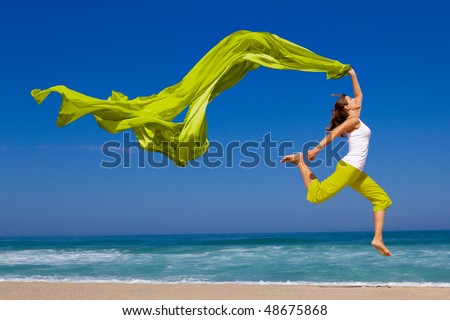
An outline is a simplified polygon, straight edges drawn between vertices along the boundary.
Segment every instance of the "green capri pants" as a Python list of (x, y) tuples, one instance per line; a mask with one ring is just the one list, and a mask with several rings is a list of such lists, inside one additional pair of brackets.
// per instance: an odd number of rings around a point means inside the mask
[(340, 191), (346, 186), (349, 186), (358, 192), (371, 202), (374, 207), (374, 211), (378, 211), (386, 209), (393, 203), (385, 191), (371, 178), (364, 172), (362, 172), (356, 168), (340, 159), (337, 165), (334, 173), (321, 182), (317, 179), (313, 179), (310, 184), (307, 193), (306, 199), (313, 203), (321, 203), (332, 197)]

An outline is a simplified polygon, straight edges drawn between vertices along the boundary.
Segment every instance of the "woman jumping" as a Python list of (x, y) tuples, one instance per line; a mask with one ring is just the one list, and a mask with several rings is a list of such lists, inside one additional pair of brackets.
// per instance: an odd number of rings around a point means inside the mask
[(313, 203), (320, 203), (332, 197), (345, 187), (349, 186), (367, 198), (374, 206), (374, 237), (371, 244), (383, 255), (390, 256), (392, 252), (383, 244), (382, 232), (386, 210), (393, 202), (381, 187), (363, 171), (364, 166), (367, 158), (369, 141), (371, 133), (370, 129), (360, 120), (362, 101), (363, 97), (355, 71), (351, 69), (348, 73), (351, 78), (355, 98), (342, 94), (336, 102), (332, 118), (327, 131), (331, 131), (316, 147), (308, 151), (307, 158), (311, 162), (323, 148), (337, 137), (348, 135), (349, 151), (338, 163), (335, 172), (326, 179), (320, 182), (303, 160), (303, 155), (299, 153), (285, 156), (280, 162), (294, 162), (300, 170), (307, 191), (306, 199)]

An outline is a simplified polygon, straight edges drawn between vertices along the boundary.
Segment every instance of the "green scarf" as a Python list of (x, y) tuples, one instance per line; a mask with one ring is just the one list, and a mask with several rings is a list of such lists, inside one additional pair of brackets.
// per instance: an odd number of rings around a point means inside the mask
[[(196, 159), (205, 153), (209, 146), (205, 114), (208, 103), (221, 92), (237, 84), (248, 71), (256, 69), (260, 66), (272, 68), (316, 72), (326, 72), (328, 78), (337, 79), (346, 75), (350, 69), (349, 65), (317, 55), (307, 49), (267, 32), (253, 32), (242, 30), (233, 33), (222, 40), (201, 59), (180, 82), (163, 90), (159, 93), (130, 100), (122, 93), (113, 91), (111, 96), (106, 100), (90, 97), (61, 85), (42, 90), (36, 89), (30, 92), (39, 105), (51, 92), (59, 92), (63, 97), (57, 122), (58, 126), (62, 127), (89, 113), (93, 115), (100, 127), (111, 133), (116, 133), (128, 129), (133, 130), (141, 147), (149, 151), (161, 152), (171, 159), (177, 166), (186, 166), (189, 160)], [(174, 118), (189, 106), (188, 111), (183, 122), (173, 122)]]

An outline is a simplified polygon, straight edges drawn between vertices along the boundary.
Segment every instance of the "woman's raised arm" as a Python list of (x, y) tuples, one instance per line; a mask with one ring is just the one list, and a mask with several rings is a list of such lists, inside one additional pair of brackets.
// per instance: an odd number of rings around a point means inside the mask
[(354, 96), (360, 106), (362, 105), (363, 94), (362, 93), (357, 77), (356, 72), (353, 70), (355, 69), (350, 69), (350, 71), (348, 73), (350, 76), (351, 77), (354, 94)]

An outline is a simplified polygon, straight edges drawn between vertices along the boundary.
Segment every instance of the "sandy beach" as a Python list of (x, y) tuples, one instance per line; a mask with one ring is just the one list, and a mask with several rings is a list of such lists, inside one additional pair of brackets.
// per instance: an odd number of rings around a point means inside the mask
[(5, 300), (148, 300), (274, 300), (365, 300), (445, 300), (450, 299), (450, 287), (387, 287), (329, 286), (277, 285), (212, 284), (133, 284), (111, 283), (68, 283), (46, 282), (0, 282), (0, 299)]

